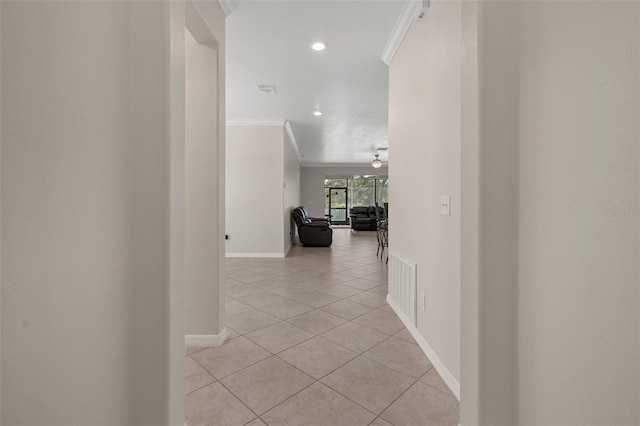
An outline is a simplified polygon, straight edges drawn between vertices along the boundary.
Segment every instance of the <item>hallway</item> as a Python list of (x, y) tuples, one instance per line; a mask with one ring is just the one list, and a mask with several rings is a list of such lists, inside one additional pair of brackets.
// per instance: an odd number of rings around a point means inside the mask
[(286, 258), (227, 259), (227, 320), (229, 339), (221, 348), (187, 348), (185, 363), (186, 416), (188, 425), (321, 425), (325, 426), (390, 425), (458, 425), (458, 403), (415, 341), (385, 301), (387, 290), (387, 266), (376, 255), (376, 241), (374, 232), (353, 233), (348, 229), (334, 229), (334, 242), (331, 248), (305, 248), (294, 244)]

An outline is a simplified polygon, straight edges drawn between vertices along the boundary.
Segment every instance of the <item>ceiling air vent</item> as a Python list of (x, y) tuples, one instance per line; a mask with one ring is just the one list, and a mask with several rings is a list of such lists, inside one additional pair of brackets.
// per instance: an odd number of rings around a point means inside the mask
[(386, 151), (390, 148), (386, 147), (380, 147), (375, 150), (379, 151)]
[(257, 88), (261, 93), (268, 94), (277, 94), (277, 91), (275, 85), (271, 84), (257, 84)]

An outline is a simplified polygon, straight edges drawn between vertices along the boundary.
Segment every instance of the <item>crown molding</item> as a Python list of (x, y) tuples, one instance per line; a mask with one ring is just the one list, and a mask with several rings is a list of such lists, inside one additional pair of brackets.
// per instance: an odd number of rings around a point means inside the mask
[(234, 7), (231, 0), (218, 0), (219, 3), (225, 15), (225, 17), (227, 17), (233, 12), (234, 8)]
[(406, 0), (400, 14), (390, 35), (386, 45), (382, 53), (381, 58), (384, 63), (388, 65), (390, 64), (395, 54), (411, 25), (419, 15), (423, 7), (423, 2), (419, 0)]
[(387, 170), (387, 166), (385, 163), (381, 168), (377, 169), (372, 167), (370, 162), (368, 163), (331, 163), (307, 162), (303, 162), (300, 167), (319, 168), (325, 167), (330, 168), (351, 168), (355, 167), (360, 168), (370, 168), (372, 171)]
[(276, 126), (285, 127), (285, 120), (281, 119), (240, 119), (238, 120), (227, 120), (226, 123), (227, 126)]
[(299, 149), (295, 138), (289, 121), (285, 121), (284, 127), (287, 133), (289, 140), (293, 147), (296, 153), (298, 160), (299, 164), (301, 161), (301, 157)]

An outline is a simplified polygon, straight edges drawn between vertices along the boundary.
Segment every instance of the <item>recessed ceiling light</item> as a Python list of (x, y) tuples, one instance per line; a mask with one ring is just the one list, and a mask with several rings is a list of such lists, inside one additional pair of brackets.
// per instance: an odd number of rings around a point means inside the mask
[(320, 111), (314, 111), (313, 114), (315, 116), (321, 116), (322, 114), (322, 112)]
[(324, 50), (326, 46), (325, 45), (324, 43), (320, 42), (317, 42), (313, 43), (312, 46), (311, 46), (313, 50), (320, 51)]

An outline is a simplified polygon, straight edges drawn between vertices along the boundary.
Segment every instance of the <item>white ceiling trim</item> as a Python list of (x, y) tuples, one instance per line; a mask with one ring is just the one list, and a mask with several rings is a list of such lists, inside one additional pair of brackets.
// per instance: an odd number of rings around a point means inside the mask
[(225, 17), (227, 17), (231, 14), (234, 9), (234, 7), (231, 0), (218, 0), (221, 7), (225, 15)]
[(384, 63), (388, 65), (390, 64), (394, 56), (411, 25), (422, 11), (423, 3), (421, 0), (406, 0), (404, 5), (382, 53), (381, 58)]
[(240, 120), (227, 120), (226, 123), (227, 126), (278, 126), (283, 127), (285, 124), (285, 120), (279, 119), (242, 119)]
[(284, 125), (286, 131), (290, 142), (292, 145), (296, 153), (298, 160), (299, 164), (301, 161), (301, 155), (295, 138), (289, 121), (286, 121)]
[(321, 167), (319, 168), (326, 167), (330, 168), (333, 167), (347, 168), (362, 167), (369, 167), (372, 171), (387, 170), (387, 165), (383, 165), (383, 167), (378, 169), (373, 168), (370, 162), (368, 163), (325, 163), (309, 162), (301, 163), (301, 167)]

